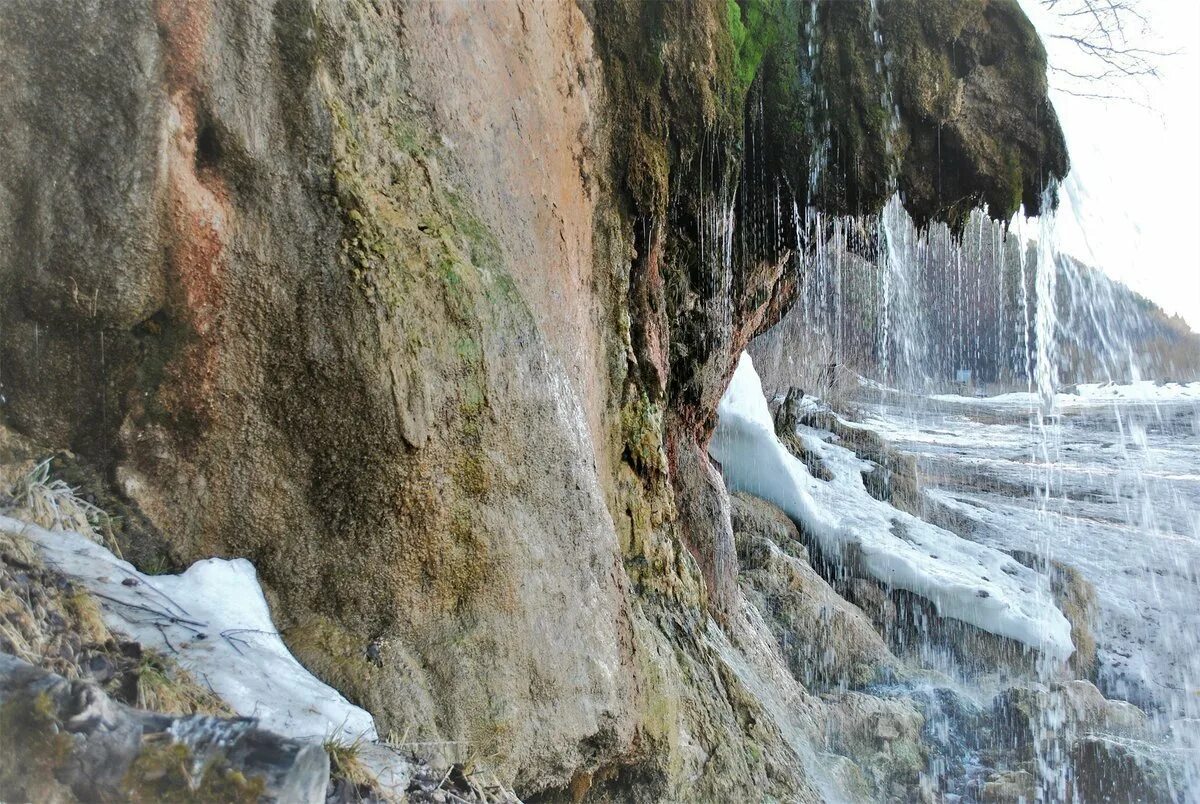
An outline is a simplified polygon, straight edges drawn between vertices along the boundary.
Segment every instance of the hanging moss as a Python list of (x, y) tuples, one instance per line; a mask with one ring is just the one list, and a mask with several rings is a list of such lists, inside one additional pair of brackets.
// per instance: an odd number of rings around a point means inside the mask
[(793, 16), (794, 4), (785, 0), (726, 0), (727, 24), (735, 55), (734, 70), (743, 91), (750, 87), (765, 56), (777, 46), (789, 25), (794, 28), (795, 20)]

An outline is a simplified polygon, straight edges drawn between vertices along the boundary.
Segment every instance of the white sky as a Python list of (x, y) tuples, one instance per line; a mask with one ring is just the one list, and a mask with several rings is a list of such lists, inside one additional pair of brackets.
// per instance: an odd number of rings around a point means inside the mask
[[(1144, 35), (1135, 30), (1128, 35), (1135, 45), (1177, 54), (1153, 58), (1160, 77), (1089, 84), (1051, 75), (1052, 99), (1060, 117), (1073, 167), (1066, 183), (1057, 229), (1062, 248), (1123, 282), (1162, 306), (1167, 312), (1181, 314), (1195, 330), (1200, 330), (1200, 3), (1195, 0), (1138, 0), (1138, 7), (1150, 24)], [(1037, 0), (1020, 0), (1044, 36), (1051, 64), (1080, 72), (1097, 72), (1098, 64), (1080, 55), (1073, 44), (1045, 36), (1063, 29), (1063, 21), (1053, 18)], [(1077, 97), (1061, 90), (1065, 86), (1133, 99), (1109, 101)], [(1059, 8), (1075, 5), (1064, 1)]]

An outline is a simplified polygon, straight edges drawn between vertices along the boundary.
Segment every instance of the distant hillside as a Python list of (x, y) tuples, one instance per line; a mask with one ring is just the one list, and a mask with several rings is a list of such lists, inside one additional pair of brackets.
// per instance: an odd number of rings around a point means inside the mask
[(1064, 381), (1078, 382), (1107, 379), (1132, 379), (1131, 365), (1145, 379), (1186, 381), (1200, 379), (1200, 338), (1180, 316), (1168, 316), (1157, 304), (1100, 271), (1072, 257), (1060, 258), (1058, 287), (1060, 331), (1067, 336), (1060, 365)]

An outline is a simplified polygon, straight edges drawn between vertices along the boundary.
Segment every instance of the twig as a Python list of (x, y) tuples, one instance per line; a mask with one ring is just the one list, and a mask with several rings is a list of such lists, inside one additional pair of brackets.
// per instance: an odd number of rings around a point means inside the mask
[(172, 606), (179, 611), (181, 615), (190, 616), (190, 612), (183, 607), (151, 583), (139, 578), (137, 574), (128, 570), (123, 567), (117, 567), (124, 573), (138, 582), (140, 586), (146, 587), (164, 600), (168, 604)]
[(160, 633), (165, 643), (172, 653), (178, 654), (178, 651), (174, 647), (167, 636), (165, 629), (160, 623), (154, 623), (155, 627)]
[(247, 633), (274, 636), (279, 636), (279, 631), (268, 631), (259, 629), (241, 628), (235, 628), (233, 629), (227, 629), (221, 632), (222, 635)]
[(230, 644), (239, 655), (243, 656), (245, 655), (239, 647), (238, 649), (236, 642), (240, 642), (248, 648), (250, 645), (247, 641), (235, 636), (231, 636), (224, 631), (219, 634), (223, 638)]
[(198, 621), (182, 618), (164, 611), (140, 604), (128, 602), (102, 593), (93, 591), (93, 595), (120, 605), (145, 611), (168, 620), (173, 623), (192, 625), (198, 627), (206, 627), (206, 624)]
[[(161, 623), (159, 619), (137, 619), (131, 616), (124, 618), (125, 622), (136, 625), (160, 627)], [(190, 626), (179, 623), (168, 623), (185, 630), (191, 634), (193, 638), (203, 639), (207, 637), (206, 633), (198, 630)]]

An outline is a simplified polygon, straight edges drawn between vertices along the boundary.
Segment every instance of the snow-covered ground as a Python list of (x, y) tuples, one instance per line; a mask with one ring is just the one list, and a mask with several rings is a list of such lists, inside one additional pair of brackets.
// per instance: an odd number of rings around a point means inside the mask
[(1096, 588), (1099, 612), (1094, 624), (1100, 661), (1100, 685), (1109, 697), (1124, 698), (1157, 713), (1161, 723), (1200, 716), (1200, 385), (1139, 383), (1131, 385), (1086, 385), (1056, 399), (1056, 415), (1040, 422), (1027, 393), (985, 398), (937, 396), (923, 403), (866, 390), (860, 403), (863, 425), (875, 430), (896, 447), (917, 456), (927, 495), (971, 522), (971, 538), (1003, 550), (1033, 550), (1077, 567)]
[(995, 634), (1015, 639), (1061, 661), (1071, 655), (1070, 625), (1054, 605), (1046, 578), (996, 549), (967, 540), (878, 501), (865, 490), (861, 473), (864, 464), (850, 451), (827, 441), (815, 430), (800, 432), (806, 448), (817, 454), (832, 473), (831, 481), (818, 479), (778, 441), (762, 387), (749, 355), (743, 355), (730, 385), (719, 406), (719, 423), (709, 448), (731, 490), (743, 490), (773, 502), (811, 533), (828, 556), (857, 552), (863, 570), (890, 587), (907, 590), (931, 601), (941, 615), (960, 620)]
[(257, 719), (263, 728), (291, 738), (321, 743), (329, 739), (360, 746), (360, 756), (377, 775), (383, 788), (402, 791), (407, 783), (408, 765), (379, 742), (372, 716), (314, 677), (291, 655), (274, 626), (253, 565), (245, 559), (209, 559), (197, 562), (180, 575), (144, 575), (91, 539), (71, 531), (49, 531), (28, 522), (0, 515), (0, 531), (22, 536), (36, 545), (46, 563), (89, 590), (98, 599), (106, 625), (115, 632), (171, 657), (220, 696), (238, 715)]
[[(1086, 406), (1139, 403), (1151, 404), (1160, 403), (1167, 404), (1200, 402), (1200, 381), (1183, 384), (1171, 382), (1138, 381), (1131, 383), (1090, 383), (1080, 384), (1055, 395), (1055, 407), (1059, 410)], [(939, 402), (973, 405), (986, 404), (995, 407), (1034, 407), (1040, 404), (1036, 395), (1028, 392), (1012, 392), (989, 397), (973, 397), (951, 394), (939, 394), (929, 397)]]

